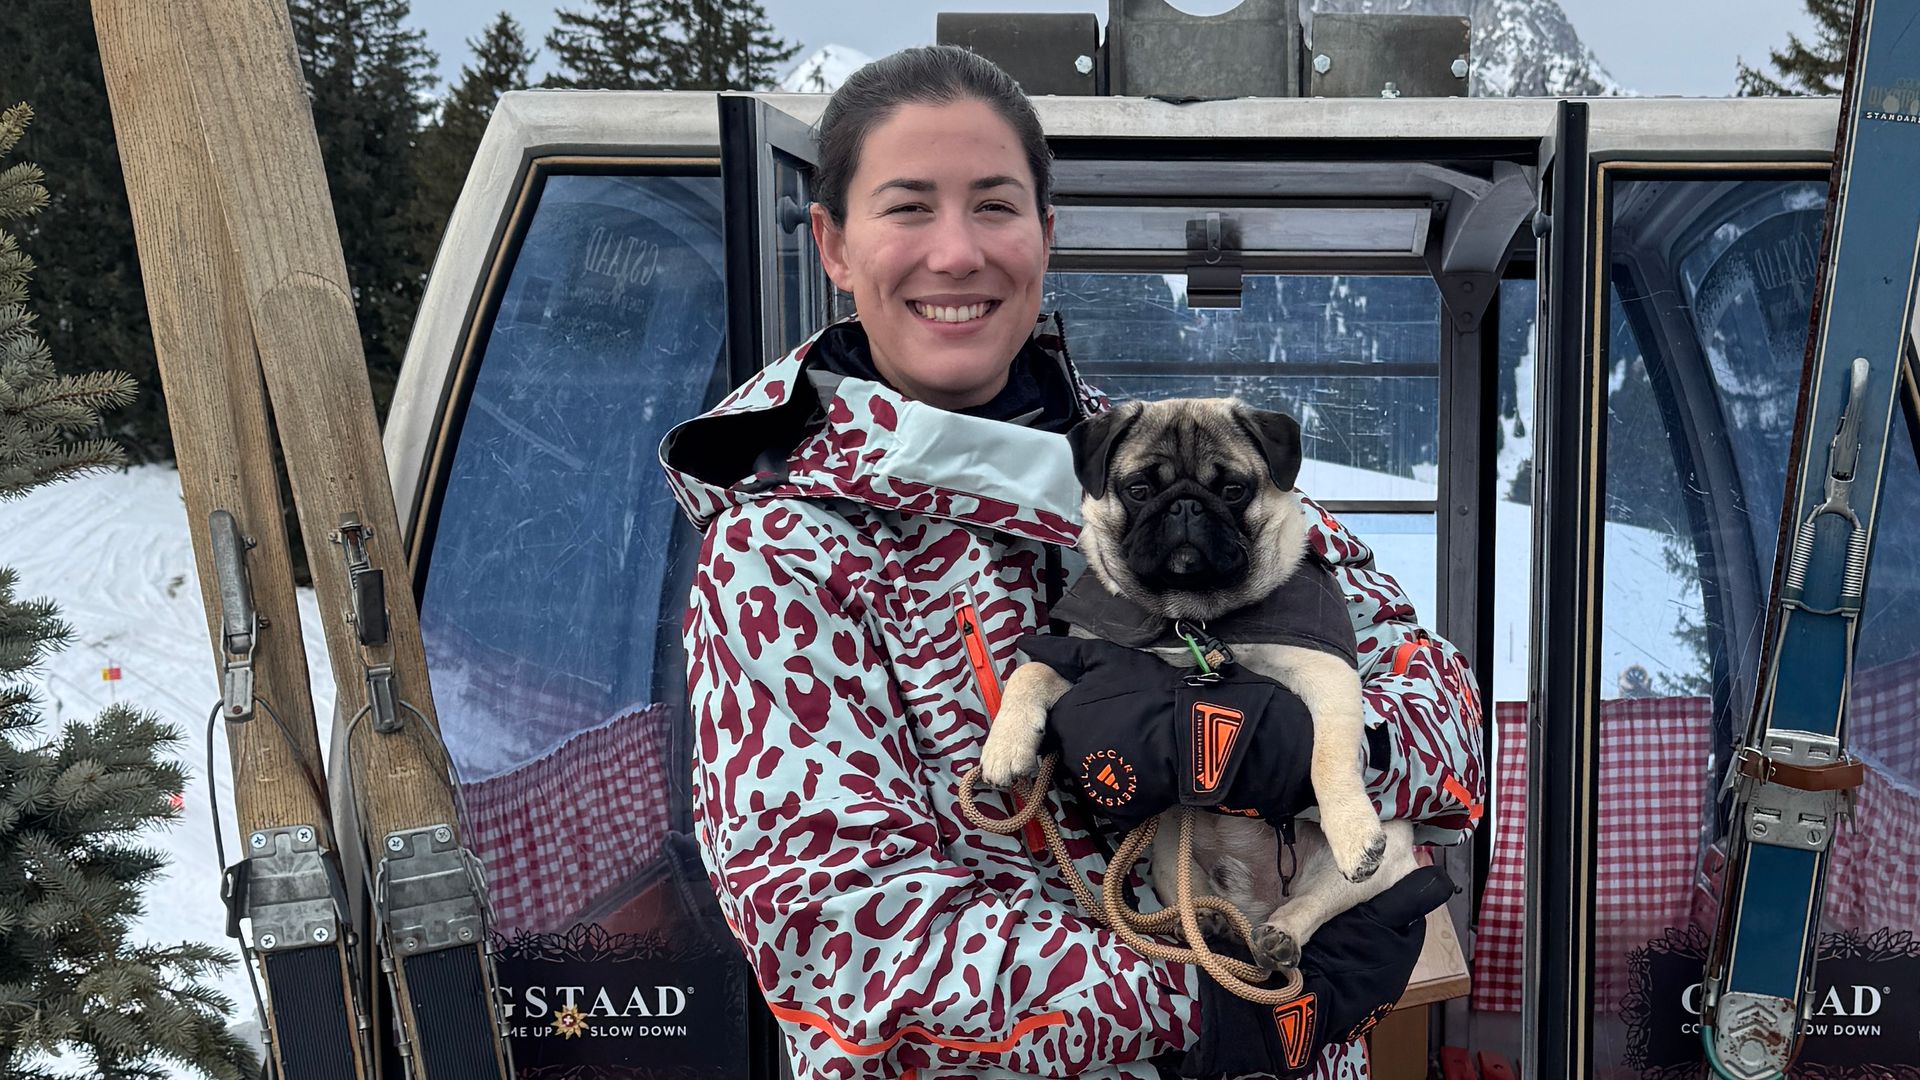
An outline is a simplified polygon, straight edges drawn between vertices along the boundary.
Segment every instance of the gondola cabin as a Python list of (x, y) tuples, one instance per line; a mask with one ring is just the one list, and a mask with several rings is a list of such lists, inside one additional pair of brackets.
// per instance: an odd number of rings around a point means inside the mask
[[(1435, 853), (1467, 887), (1449, 910), (1465, 974), (1375, 1032), (1376, 1075), (1425, 1076), (1430, 1057), (1533, 1078), (1697, 1076), (1699, 975), (1724, 853), (1720, 777), (1753, 701), (1837, 117), (1835, 101), (1266, 97), (1189, 101), (1065, 94), (1035, 98), (1057, 160), (1058, 231), (1046, 292), (1086, 378), (1114, 398), (1233, 394), (1301, 418), (1308, 448), (1300, 485), (1364, 538), (1435, 628), (1467, 652), (1480, 682), (1489, 784), (1474, 841)], [(500, 101), (436, 259), (385, 435), (443, 729), (462, 778), (467, 830), (490, 875), (503, 994), (521, 1076), (775, 1077), (783, 1066), (778, 1036), (713, 901), (693, 839), (680, 623), (698, 545), (654, 463), (661, 435), (850, 306), (822, 276), (804, 224), (820, 95), (527, 91)], [(1855, 828), (1836, 839), (1826, 900), (1817, 1012), (1796, 1076), (1906, 1075), (1920, 1064), (1920, 499), (1913, 435), (1920, 404), (1909, 368), (1893, 437), (1848, 741), (1870, 767)], [(586, 1016), (586, 1032), (565, 1038), (551, 1022), (569, 1004)]]

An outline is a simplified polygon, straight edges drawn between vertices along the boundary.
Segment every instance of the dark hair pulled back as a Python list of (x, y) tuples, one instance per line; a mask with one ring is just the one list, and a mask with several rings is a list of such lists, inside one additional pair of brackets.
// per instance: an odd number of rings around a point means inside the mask
[(1010, 125), (1022, 143), (1032, 175), (1037, 207), (1043, 215), (1051, 203), (1051, 154), (1035, 110), (1015, 80), (994, 63), (957, 45), (940, 45), (903, 49), (859, 68), (831, 97), (815, 131), (820, 159), (815, 178), (815, 197), (828, 211), (835, 224), (845, 224), (849, 183), (857, 168), (867, 135), (904, 104), (946, 104), (971, 99), (987, 104)]

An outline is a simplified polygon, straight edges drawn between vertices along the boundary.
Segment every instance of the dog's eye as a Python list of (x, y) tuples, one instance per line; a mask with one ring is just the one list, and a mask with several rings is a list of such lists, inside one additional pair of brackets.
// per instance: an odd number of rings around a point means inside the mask
[(1152, 494), (1152, 487), (1144, 481), (1136, 481), (1126, 487), (1126, 493), (1129, 498), (1138, 501), (1148, 499)]
[(1220, 490), (1221, 497), (1229, 501), (1237, 501), (1245, 497), (1247, 490), (1245, 484), (1235, 483), (1226, 483)]

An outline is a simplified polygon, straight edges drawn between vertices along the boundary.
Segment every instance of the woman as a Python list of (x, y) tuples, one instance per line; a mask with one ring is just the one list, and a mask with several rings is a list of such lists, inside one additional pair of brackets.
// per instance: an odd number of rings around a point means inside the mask
[[(910, 49), (860, 69), (832, 99), (822, 120), (812, 228), (827, 273), (855, 301), (858, 317), (831, 326), (664, 441), (661, 456), (678, 497), (705, 537), (686, 624), (699, 841), (715, 890), (784, 1034), (796, 1076), (1154, 1076), (1175, 1063), (1189, 1073), (1279, 1071), (1268, 1012), (1227, 997), (1191, 967), (1144, 958), (1085, 917), (1045, 852), (965, 825), (956, 808), (959, 781), (978, 761), (992, 696), (1016, 663), (1015, 641), (1047, 625), (1047, 605), (1064, 584), (1057, 548), (1074, 543), (1079, 493), (1061, 432), (1100, 406), (1077, 380), (1055, 323), (1038, 317), (1053, 222), (1049, 153), (1031, 106), (1003, 71), (959, 48)], [(1410, 605), (1357, 539), (1314, 508), (1316, 547), (1342, 574), (1360, 641), (1376, 758), (1368, 780), (1385, 813), (1423, 823), (1422, 840), (1456, 841), (1470, 827), (1480, 775), (1475, 698), (1457, 653), (1412, 625)], [(1364, 1057), (1336, 1031), (1313, 1032), (1322, 1074), (1364, 1076)], [(1105, 866), (1096, 841), (1052, 800), (1081, 873)]]

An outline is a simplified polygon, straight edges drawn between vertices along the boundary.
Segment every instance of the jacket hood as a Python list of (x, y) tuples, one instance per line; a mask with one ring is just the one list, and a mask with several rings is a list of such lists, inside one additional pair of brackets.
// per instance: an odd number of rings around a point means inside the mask
[[(756, 374), (712, 409), (669, 430), (658, 451), (671, 490), (694, 525), (703, 530), (723, 509), (753, 501), (782, 498), (847, 499), (883, 509), (909, 510), (987, 527), (1049, 543), (1073, 543), (1079, 531), (1081, 491), (1064, 436), (950, 411), (908, 399), (880, 382), (833, 373), (809, 356), (829, 334), (865, 334), (852, 317), (828, 326), (785, 357)], [(1098, 411), (1102, 403), (1072, 368), (1058, 316), (1043, 316), (1030, 342), (1048, 362), (1060, 364), (1074, 393), (1078, 419)]]

